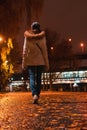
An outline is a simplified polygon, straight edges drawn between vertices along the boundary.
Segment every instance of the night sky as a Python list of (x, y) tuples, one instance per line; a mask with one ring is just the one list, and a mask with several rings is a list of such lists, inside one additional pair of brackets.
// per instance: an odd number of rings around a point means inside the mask
[(79, 51), (81, 49), (80, 46), (80, 42), (87, 42), (87, 0), (45, 0), (45, 1), (42, 14), (41, 19), (41, 23), (44, 28), (49, 28), (58, 32), (59, 33), (61, 33), (61, 37), (66, 38), (66, 39), (71, 37), (72, 39), (72, 44), (76, 52), (78, 50), (76, 49), (75, 48), (78, 48)]

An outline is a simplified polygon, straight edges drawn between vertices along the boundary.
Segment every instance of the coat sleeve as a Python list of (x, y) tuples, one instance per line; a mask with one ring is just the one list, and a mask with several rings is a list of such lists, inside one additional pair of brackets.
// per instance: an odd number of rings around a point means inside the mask
[(27, 51), (27, 44), (26, 40), (27, 40), (25, 36), (24, 40), (23, 51), (22, 64), (22, 68), (23, 70), (26, 66), (25, 58)]

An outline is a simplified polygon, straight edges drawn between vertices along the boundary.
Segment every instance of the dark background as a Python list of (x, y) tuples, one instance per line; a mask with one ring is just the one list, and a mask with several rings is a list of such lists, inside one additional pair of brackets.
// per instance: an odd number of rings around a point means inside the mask
[(72, 45), (75, 51), (79, 51), (81, 49), (80, 44), (82, 42), (87, 42), (87, 0), (45, 0), (42, 13), (40, 20), (41, 23), (44, 28), (49, 28), (53, 30), (55, 30), (59, 33), (61, 33), (61, 37), (65, 38), (66, 39), (70, 38), (71, 36), (72, 40)]

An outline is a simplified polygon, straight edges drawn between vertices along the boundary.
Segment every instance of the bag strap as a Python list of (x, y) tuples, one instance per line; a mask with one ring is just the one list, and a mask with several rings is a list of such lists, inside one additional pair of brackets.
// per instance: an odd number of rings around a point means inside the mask
[[(37, 46), (41, 52), (42, 53), (42, 49), (41, 48), (38, 44), (37, 42), (36, 44)], [(44, 54), (42, 54), (42, 55), (43, 55)]]

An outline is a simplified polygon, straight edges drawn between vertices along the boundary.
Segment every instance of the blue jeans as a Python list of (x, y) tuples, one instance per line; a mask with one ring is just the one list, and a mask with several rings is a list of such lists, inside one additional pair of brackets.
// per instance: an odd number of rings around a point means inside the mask
[(41, 77), (43, 69), (43, 66), (29, 66), (28, 68), (30, 80), (30, 89), (32, 93), (33, 96), (36, 95), (39, 97), (41, 90)]

